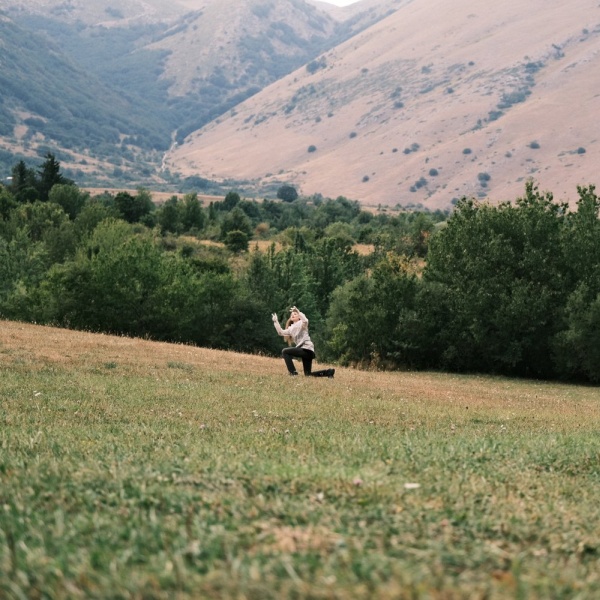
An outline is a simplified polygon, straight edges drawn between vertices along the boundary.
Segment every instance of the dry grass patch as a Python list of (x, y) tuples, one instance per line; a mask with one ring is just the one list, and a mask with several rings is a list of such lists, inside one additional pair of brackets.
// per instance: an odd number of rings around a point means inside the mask
[(600, 535), (597, 500), (600, 492), (600, 399), (597, 388), (497, 378), (424, 373), (382, 373), (339, 368), (334, 379), (289, 378), (280, 359), (0, 321), (0, 597), (247, 598), (592, 598), (600, 595)]

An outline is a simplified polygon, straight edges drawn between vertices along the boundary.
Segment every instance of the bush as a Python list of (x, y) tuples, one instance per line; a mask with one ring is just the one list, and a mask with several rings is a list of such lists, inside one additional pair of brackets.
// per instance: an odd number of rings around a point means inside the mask
[(310, 145), (307, 150), (310, 153), (315, 152), (317, 149), (315, 145)]
[(315, 73), (317, 71), (326, 67), (326, 62), (325, 57), (322, 57), (318, 60), (314, 60), (310, 62), (306, 65), (306, 70), (311, 74)]
[(277, 197), (283, 201), (287, 202), (291, 202), (295, 201), (298, 197), (298, 193), (294, 186), (290, 185), (282, 185), (277, 192)]
[(235, 253), (239, 253), (244, 252), (248, 250), (249, 244), (248, 235), (241, 231), (237, 230), (232, 230), (234, 231), (229, 231), (226, 235), (224, 243), (228, 249)]

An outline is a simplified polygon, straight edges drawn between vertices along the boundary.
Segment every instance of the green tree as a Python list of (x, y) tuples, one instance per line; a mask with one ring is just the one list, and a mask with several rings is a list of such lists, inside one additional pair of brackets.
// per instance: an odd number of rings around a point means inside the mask
[(408, 350), (412, 347), (412, 340), (406, 336), (405, 323), (412, 318), (415, 308), (415, 300), (418, 288), (418, 281), (411, 271), (409, 261), (390, 253), (381, 259), (370, 273), (364, 273), (333, 290), (331, 304), (327, 316), (328, 353), (331, 357), (344, 363), (371, 365), (378, 367), (397, 367), (411, 361)]
[(25, 229), (32, 241), (43, 241), (56, 230), (60, 228), (62, 224), (68, 222), (69, 218), (59, 204), (37, 202), (18, 206), (11, 214), (11, 223), (15, 229)]
[(130, 192), (122, 191), (116, 194), (114, 201), (115, 206), (124, 220), (130, 223), (134, 223), (141, 222), (153, 212), (154, 208), (151, 195), (147, 190), (140, 188), (136, 196), (131, 195)]
[(281, 185), (277, 191), (277, 197), (283, 201), (287, 202), (291, 202), (295, 201), (298, 197), (298, 193), (295, 187), (291, 185)]
[(563, 377), (587, 379), (596, 382), (600, 381), (600, 202), (593, 185), (588, 187), (578, 187), (579, 198), (576, 211), (567, 215), (561, 246), (569, 271), (565, 284), (570, 292), (566, 303), (564, 315), (564, 329), (557, 334), (555, 342), (555, 361), (557, 370)]
[(179, 233), (182, 231), (181, 214), (178, 204), (178, 200), (176, 196), (172, 196), (171, 198), (164, 202), (157, 212), (157, 221), (163, 234), (168, 233)]
[(204, 228), (206, 217), (203, 209), (196, 193), (189, 193), (184, 196), (183, 201), (181, 222), (182, 220), (183, 231), (188, 232), (199, 232)]
[(89, 200), (90, 196), (88, 192), (81, 191), (77, 186), (70, 184), (60, 184), (54, 184), (49, 193), (48, 200), (52, 203), (60, 205), (71, 220), (74, 220)]
[(221, 204), (220, 208), (224, 211), (228, 212), (234, 209), (241, 200), (240, 196), (237, 192), (231, 191), (225, 196), (224, 200)]
[(227, 236), (230, 231), (239, 231), (245, 234), (249, 239), (252, 235), (252, 223), (248, 217), (237, 205), (233, 210), (224, 216), (221, 226), (221, 239), (223, 240), (227, 239)]
[(12, 177), (10, 189), (17, 202), (21, 203), (32, 202), (39, 199), (37, 176), (35, 170), (28, 168), (22, 159), (12, 168)]
[(161, 276), (164, 272), (161, 253), (150, 238), (133, 234), (128, 224), (108, 219), (99, 224), (93, 232), (87, 245), (80, 251), (75, 259), (63, 265), (54, 265), (48, 279), (47, 290), (53, 301), (57, 322), (70, 326), (113, 333), (141, 336), (151, 334), (157, 320), (156, 301), (156, 290), (160, 288)]
[[(10, 218), (10, 214), (17, 205), (17, 203), (13, 195), (9, 190), (3, 186), (0, 186), (0, 221), (6, 221)], [(0, 235), (2, 230), (0, 225)]]
[(235, 253), (240, 253), (248, 251), (249, 243), (247, 234), (241, 231), (237, 230), (233, 230), (228, 232), (225, 238), (225, 244), (228, 249)]
[(28, 234), (26, 228), (19, 228), (9, 241), (0, 236), (0, 317), (5, 319), (26, 320), (36, 320), (37, 312), (35, 308), (37, 304), (35, 299), (38, 287), (43, 279), (50, 265), (50, 260), (44, 243), (39, 241), (33, 243)]
[(50, 152), (46, 154), (46, 159), (39, 169), (39, 177), (38, 181), (39, 199), (43, 202), (48, 201), (50, 192), (53, 186), (57, 184), (72, 184), (73, 182), (65, 178), (60, 171), (60, 164), (55, 155)]
[[(434, 291), (441, 305), (435, 306), (428, 302), (421, 302), (419, 318), (424, 330), (435, 331), (433, 339), (420, 341), (437, 350), (437, 363), (441, 368), (505, 373), (515, 375), (548, 376), (553, 372), (551, 356), (552, 339), (560, 325), (560, 312), (564, 306), (566, 265), (560, 249), (561, 233), (566, 206), (554, 203), (551, 194), (541, 194), (533, 184), (528, 183), (524, 197), (517, 200), (515, 204), (504, 203), (496, 207), (467, 200), (460, 201), (446, 226), (431, 239), (424, 279), (427, 289)], [(436, 321), (441, 315), (444, 321)]]
[(95, 198), (86, 202), (86, 203), (75, 219), (74, 224), (75, 229), (78, 239), (80, 240), (91, 234), (98, 224), (107, 219), (111, 218), (115, 219), (120, 216), (116, 208), (107, 206), (103, 201)]
[[(261, 315), (269, 315), (274, 312), (281, 311), (294, 305), (298, 306), (309, 317), (311, 325), (311, 333), (318, 342), (324, 336), (321, 328), (322, 320), (315, 291), (316, 286), (308, 267), (309, 257), (305, 254), (296, 252), (292, 247), (276, 252), (274, 244), (265, 254), (258, 251), (252, 253), (248, 271), (245, 278), (245, 283), (251, 295), (258, 300), (262, 309)], [(287, 319), (287, 315), (280, 314), (280, 317)], [(275, 341), (278, 339), (272, 336)]]

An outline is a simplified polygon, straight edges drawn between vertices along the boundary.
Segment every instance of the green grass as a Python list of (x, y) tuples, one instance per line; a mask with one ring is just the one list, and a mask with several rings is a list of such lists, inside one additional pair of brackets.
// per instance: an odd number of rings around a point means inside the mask
[(404, 373), (371, 373), (339, 369), (334, 380), (288, 378), (280, 360), (0, 322), (0, 598), (446, 598), (600, 598), (600, 394), (596, 388), (494, 378)]

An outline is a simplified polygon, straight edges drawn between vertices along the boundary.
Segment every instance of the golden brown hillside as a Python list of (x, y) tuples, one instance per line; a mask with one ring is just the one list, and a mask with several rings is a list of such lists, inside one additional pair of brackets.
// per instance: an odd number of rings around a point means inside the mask
[(218, 179), (247, 179), (262, 183), (285, 181), (297, 185), (304, 194), (342, 195), (369, 204), (420, 204), (433, 209), (446, 207), (461, 195), (488, 197), (493, 201), (512, 200), (523, 192), (525, 180), (533, 176), (543, 189), (553, 191), (557, 199), (575, 199), (577, 185), (595, 183), (600, 157), (596, 119), (600, 106), (596, 85), (600, 72), (600, 8), (595, 0), (532, 0), (528, 2), (483, 0), (475, 4), (468, 0), (416, 0), (400, 4), (392, 15), (322, 56), (322, 68), (312, 72), (302, 67), (195, 133), (168, 154), (166, 163), (172, 171)]

